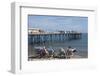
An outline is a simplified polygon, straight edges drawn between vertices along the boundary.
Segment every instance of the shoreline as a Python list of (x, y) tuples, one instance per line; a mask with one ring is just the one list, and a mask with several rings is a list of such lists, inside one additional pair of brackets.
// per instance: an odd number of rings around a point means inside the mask
[(85, 57), (75, 54), (70, 58), (34, 58), (34, 55), (32, 55), (28, 57), (28, 61), (36, 61), (41, 60), (39, 61), (44, 60), (60, 60), (65, 59), (63, 60), (72, 59), (79, 59), (88, 58), (87, 54), (86, 56), (83, 56)]
[[(40, 60), (54, 60), (58, 59), (56, 60), (60, 59), (58, 60), (63, 59), (67, 59), (69, 58), (62, 58), (64, 57), (60, 58), (58, 57), (46, 58), (41, 58), (37, 57), (36, 53), (35, 52), (34, 47), (30, 46), (29, 45), (28, 51), (29, 49), (28, 54), (28, 61), (32, 61), (37, 60), (35, 61)], [(88, 51), (79, 51), (75, 52), (73, 56), (70, 58), (69, 59), (75, 59), (88, 58)], [(57, 53), (57, 50), (56, 51)]]

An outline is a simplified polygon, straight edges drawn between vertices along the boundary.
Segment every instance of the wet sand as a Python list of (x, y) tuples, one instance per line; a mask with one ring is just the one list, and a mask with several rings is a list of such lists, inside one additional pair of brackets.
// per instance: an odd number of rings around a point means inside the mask
[[(74, 55), (74, 56), (72, 56), (71, 58), (28, 58), (28, 61), (32, 61), (35, 60), (35, 61), (38, 61), (38, 60), (59, 60), (59, 59), (82, 59), (86, 57), (79, 56), (79, 55)], [(87, 57), (86, 58), (87, 58)]]

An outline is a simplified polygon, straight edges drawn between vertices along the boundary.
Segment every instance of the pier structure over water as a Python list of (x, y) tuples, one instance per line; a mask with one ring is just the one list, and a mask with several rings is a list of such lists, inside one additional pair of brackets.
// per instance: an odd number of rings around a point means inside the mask
[[(51, 32), (45, 32), (42, 30), (38, 30), (40, 29), (36, 30), (34, 31), (36, 32), (32, 32), (28, 33), (28, 43), (31, 44), (41, 44), (45, 43), (58, 42), (63, 42), (67, 40), (69, 40), (80, 39), (82, 35), (82, 33), (77, 32), (73, 31), (69, 31), (65, 32), (66, 31)], [(38, 31), (38, 32), (37, 33), (37, 31)]]

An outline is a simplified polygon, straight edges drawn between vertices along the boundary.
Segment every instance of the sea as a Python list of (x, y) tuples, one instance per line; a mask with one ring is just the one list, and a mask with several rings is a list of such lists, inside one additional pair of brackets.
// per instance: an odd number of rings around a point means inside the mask
[(76, 48), (77, 52), (76, 54), (82, 57), (83, 58), (88, 58), (88, 33), (82, 33), (82, 37), (79, 39), (67, 40), (63, 42), (56, 42), (41, 44), (37, 44), (35, 45), (34, 43), (33, 47), (41, 47), (45, 46), (47, 48), (52, 48), (56, 51), (57, 51), (61, 48), (64, 48), (65, 50), (70, 46), (72, 48)]

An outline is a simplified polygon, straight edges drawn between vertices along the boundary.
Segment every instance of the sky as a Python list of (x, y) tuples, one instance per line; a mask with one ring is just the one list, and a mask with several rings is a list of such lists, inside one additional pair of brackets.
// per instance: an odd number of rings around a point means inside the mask
[(60, 30), (67, 31), (73, 31), (71, 30), (76, 31), (84, 33), (87, 33), (88, 31), (88, 17), (73, 16), (52, 16), (48, 15), (50, 16), (44, 15), (28, 15), (28, 28), (39, 28), (45, 30), (43, 31), (51, 32), (55, 32)]

